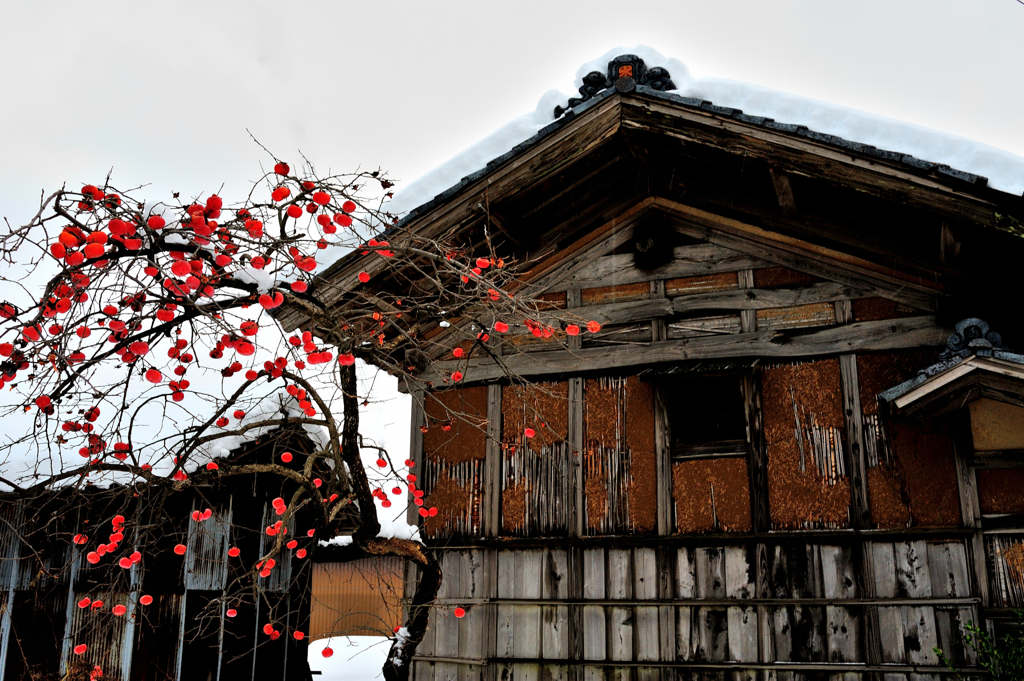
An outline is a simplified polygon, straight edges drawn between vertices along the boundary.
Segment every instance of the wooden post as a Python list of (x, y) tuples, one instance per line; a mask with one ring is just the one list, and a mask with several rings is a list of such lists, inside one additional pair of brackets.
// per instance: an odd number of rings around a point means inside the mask
[(572, 477), (569, 487), (573, 495), (568, 508), (569, 535), (573, 537), (585, 537), (585, 513), (583, 469), (584, 425), (584, 379), (579, 377), (568, 378), (568, 429), (567, 438), (570, 451), (570, 473)]
[(748, 465), (750, 492), (752, 532), (756, 534), (768, 533), (771, 529), (771, 522), (768, 492), (767, 472), (768, 464), (762, 424), (762, 409), (760, 383), (760, 370), (758, 366), (752, 373), (744, 376), (742, 382), (749, 439), (750, 453)]
[(487, 415), (488, 419), (484, 469), (484, 518), (482, 534), (487, 537), (498, 537), (501, 532), (501, 510), (503, 453), (501, 448), (502, 436), (502, 386), (497, 384), (487, 385)]
[[(570, 287), (566, 292), (566, 305), (567, 309), (577, 308), (581, 306), (581, 291), (579, 287)], [(582, 349), (582, 335), (567, 336), (567, 347), (570, 351)]]
[(675, 530), (675, 510), (672, 485), (673, 477), (672, 471), (669, 421), (667, 411), (660, 386), (655, 385), (653, 393), (654, 401), (655, 444), (656, 464), (657, 520), (657, 533), (661, 536), (671, 535)]
[[(652, 341), (657, 342), (667, 340), (667, 326), (665, 318), (656, 318), (651, 321)], [(661, 299), (665, 298), (665, 279), (659, 279), (650, 281), (650, 299)]]
[[(421, 388), (414, 388), (410, 391), (411, 403), (409, 459), (414, 462), (414, 471), (420, 479), (424, 478), (422, 470), (424, 466), (423, 445), (423, 433), (421, 429), (426, 423), (424, 409), (425, 391)], [(419, 521), (418, 507), (410, 503), (407, 513), (407, 522), (411, 525), (417, 525)]]
[[(414, 469), (420, 479), (424, 478), (422, 471), (424, 465), (423, 446), (423, 433), (421, 428), (425, 423), (424, 403), (426, 392), (421, 388), (416, 387), (410, 390), (411, 406), (410, 422), (409, 459), (414, 462)], [(408, 601), (416, 591), (419, 580), (419, 569), (413, 561), (405, 561), (405, 577), (403, 605), (403, 621), (409, 621)], [(407, 510), (407, 522), (411, 525), (418, 525), (420, 517), (418, 513), (418, 507), (414, 504), (410, 503)]]
[(969, 541), (969, 563), (973, 583), (984, 608), (990, 605), (990, 596), (984, 536), (982, 530), (980, 505), (978, 494), (975, 467), (971, 464), (974, 449), (969, 413), (961, 415), (955, 425), (954, 453), (963, 527), (973, 529), (974, 533)]
[[(771, 530), (767, 478), (767, 456), (762, 424), (762, 412), (759, 367), (752, 373), (743, 377), (742, 385), (750, 451), (748, 460), (752, 529), (753, 533), (765, 533)], [(741, 329), (745, 334), (756, 331), (757, 322), (755, 310), (741, 310)], [(738, 271), (738, 284), (740, 289), (754, 288), (753, 270)]]
[[(864, 442), (864, 430), (856, 354), (844, 354), (839, 357), (841, 377), (842, 402), (845, 424), (845, 444), (843, 451), (846, 474), (850, 481), (851, 493), (851, 526), (858, 529), (870, 528), (871, 521), (868, 491), (866, 449)], [(848, 324), (853, 322), (852, 306), (849, 300), (840, 300), (835, 303), (837, 324)]]

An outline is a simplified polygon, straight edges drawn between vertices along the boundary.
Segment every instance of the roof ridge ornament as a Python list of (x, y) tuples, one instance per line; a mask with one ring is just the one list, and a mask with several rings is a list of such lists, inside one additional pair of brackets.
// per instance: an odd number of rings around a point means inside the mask
[(582, 97), (577, 98), (569, 98), (567, 107), (555, 106), (554, 117), (559, 118), (567, 111), (595, 97), (599, 92), (612, 87), (620, 93), (633, 92), (638, 85), (659, 91), (672, 90), (676, 89), (669, 72), (660, 66), (648, 69), (643, 59), (635, 55), (625, 54), (615, 58), (608, 63), (607, 74), (596, 71), (592, 71), (583, 77), (583, 83), (578, 89)]
[(947, 338), (946, 347), (939, 355), (940, 360), (946, 361), (957, 357), (965, 359), (973, 355), (981, 357), (992, 357), (995, 350), (1003, 350), (1002, 338), (998, 333), (991, 331), (988, 323), (978, 318), (966, 318), (956, 324), (954, 332)]

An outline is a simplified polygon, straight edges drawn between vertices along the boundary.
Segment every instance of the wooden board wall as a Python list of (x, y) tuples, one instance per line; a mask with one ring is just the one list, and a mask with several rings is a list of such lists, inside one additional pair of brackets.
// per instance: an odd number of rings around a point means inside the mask
[[(752, 543), (641, 546), (625, 543), (613, 546), (451, 550), (442, 555), (446, 579), (417, 657), (416, 680), (451, 679), (516, 678), (566, 678), (571, 667), (584, 667), (584, 678), (676, 678), (668, 673), (711, 674), (724, 668), (744, 669), (744, 677), (769, 664), (797, 674), (858, 673), (881, 669), (868, 661), (869, 637), (868, 616), (882, 624), (877, 642), (883, 663), (901, 680), (910, 672), (935, 675), (943, 671), (931, 649), (942, 646), (960, 664), (973, 662), (958, 643), (958, 623), (977, 617), (977, 601), (969, 587), (966, 546), (961, 538), (899, 541), (769, 543), (762, 549)], [(856, 567), (862, 551), (873, 569), (868, 583)], [(467, 610), (462, 620), (453, 615), (455, 606)]]

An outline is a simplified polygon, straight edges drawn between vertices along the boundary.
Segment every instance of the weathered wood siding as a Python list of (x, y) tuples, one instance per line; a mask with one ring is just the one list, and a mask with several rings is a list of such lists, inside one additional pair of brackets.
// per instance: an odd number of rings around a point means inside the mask
[[(595, 240), (584, 244), (589, 256), (543, 276), (544, 286), (565, 294), (564, 310), (602, 324), (600, 334), (523, 340), (514, 331), (502, 340), (500, 371), (486, 358), (462, 364), (467, 383), (502, 379), (505, 369), (542, 380), (536, 387), (493, 386), (487, 416), (502, 442), (484, 448), (500, 465), (500, 481), (482, 506), (496, 530), (461, 534), (462, 541), (436, 542), (445, 575), (439, 599), (415, 662), (414, 679), (811, 679), (936, 679), (947, 673), (932, 651), (940, 646), (959, 664), (971, 665), (959, 631), (968, 620), (979, 621), (989, 579), (1006, 605), (1024, 596), (1014, 558), (1024, 536), (989, 536), (987, 569), (977, 530), (962, 516), (962, 477), (953, 428), (888, 419), (874, 397), (933, 361), (944, 334), (927, 314), (935, 309), (934, 294), (923, 287), (894, 294), (885, 276), (851, 266), (834, 273), (818, 260), (682, 221), (676, 228), (691, 240), (674, 248), (672, 261), (649, 272), (634, 268), (621, 234), (608, 233), (604, 255)], [(671, 432), (671, 391), (687, 389), (688, 372), (732, 376), (740, 393), (747, 437), (688, 448)]]
[[(713, 675), (726, 669), (774, 669), (801, 674), (886, 672), (897, 675), (942, 673), (933, 647), (951, 651), (958, 663), (969, 663), (959, 639), (959, 625), (978, 618), (978, 600), (970, 588), (965, 540), (953, 538), (864, 541), (807, 541), (793, 536), (784, 541), (715, 543), (666, 541), (658, 545), (567, 546), (544, 548), (481, 548), (443, 552), (444, 583), (416, 664), (415, 679), (520, 678), (567, 678), (569, 667), (583, 667), (588, 678), (677, 678), (671, 674)], [(462, 620), (452, 615), (455, 606), (467, 610)], [(872, 661), (872, 648), (881, 656)]]

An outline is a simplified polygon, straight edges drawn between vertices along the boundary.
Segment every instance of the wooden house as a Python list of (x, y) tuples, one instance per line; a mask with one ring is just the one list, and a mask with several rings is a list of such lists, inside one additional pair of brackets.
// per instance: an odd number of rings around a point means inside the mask
[[(259, 557), (268, 553), (275, 539), (264, 530), (278, 520), (271, 500), (293, 493), (295, 484), (279, 476), (257, 474), (221, 477), (214, 473), (185, 492), (171, 493), (161, 485), (88, 485), (42, 493), (33, 498), (0, 501), (0, 681), (86, 679), (99, 666), (104, 681), (253, 679), (282, 681), (310, 678), (306, 657), (309, 638), (296, 639), (294, 632), (330, 634), (353, 624), (330, 613), (339, 600), (325, 585), (330, 583), (331, 565), (316, 570), (308, 557), (286, 549), (266, 576), (259, 577), (259, 597), (254, 597), (251, 568)], [(315, 445), (302, 433), (280, 428), (218, 460), (221, 473), (237, 465), (279, 462), (283, 451), (294, 452), (293, 466), (301, 467)], [(308, 514), (299, 512), (287, 527), (307, 552), (316, 540), (305, 535), (312, 524)], [(94, 563), (88, 557), (102, 544), (116, 543), (112, 534), (122, 534), (119, 546)], [(118, 561), (136, 551), (141, 555), (125, 569)], [(280, 635), (272, 639), (261, 628), (271, 622)], [(318, 612), (315, 632), (311, 632), (311, 609)], [(186, 548), (182, 555), (173, 550), (177, 544)]]
[[(977, 662), (959, 635), (964, 622), (996, 624), (1024, 605), (1024, 363), (998, 340), (1024, 349), (1024, 322), (1009, 301), (1020, 297), (1024, 200), (988, 187), (986, 179), (924, 160), (672, 94), (670, 76), (627, 54), (586, 80), (579, 99), (537, 135), (412, 212), (392, 232), (448, 237), (479, 253), (486, 229), (497, 254), (528, 264), (521, 281), (554, 308), (601, 324), (600, 332), (537, 339), (520, 326), (490, 337), (490, 351), (452, 360), (453, 328), (425, 318), (416, 332), (436, 343), (433, 361), (404, 388), (414, 394), (410, 445), (428, 504), (441, 510), (421, 528), (444, 566), (441, 592), (412, 671), (416, 681), (449, 679), (938, 678), (947, 673), (932, 649), (939, 646), (961, 667)], [(325, 271), (331, 305), (365, 304), (377, 289), (404, 290), (415, 278), (372, 254), (353, 253)], [(292, 329), (307, 324), (299, 311), (281, 315)], [(370, 285), (356, 281), (361, 270), (375, 275)]]

